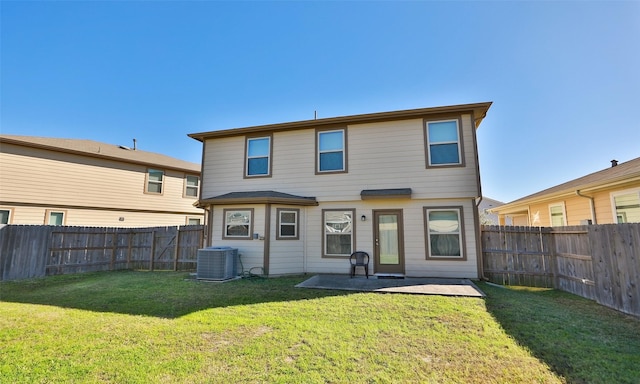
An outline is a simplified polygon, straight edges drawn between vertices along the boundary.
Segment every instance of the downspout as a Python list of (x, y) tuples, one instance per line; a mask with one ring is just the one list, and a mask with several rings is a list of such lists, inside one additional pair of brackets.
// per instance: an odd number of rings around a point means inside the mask
[(576, 195), (580, 197), (586, 198), (590, 200), (590, 204), (592, 220), (592, 224), (597, 224), (595, 207), (594, 198), (595, 197), (590, 196), (582, 195), (580, 191), (581, 190), (576, 190)]
[[(478, 277), (482, 280), (486, 280), (484, 273), (482, 246), (482, 232), (480, 224), (479, 210), (479, 206), (483, 199), (481, 184), (479, 159), (477, 139), (477, 121), (473, 110), (471, 113), (472, 133), (473, 145), (475, 157), (476, 169), (475, 168), (476, 173), (477, 193), (479, 196), (475, 198), (476, 202), (474, 212), (474, 223), (476, 231), (476, 252)], [(485, 118), (484, 114), (481, 118)]]
[(479, 212), (479, 206), (483, 199), (480, 195), (476, 200), (474, 212), (474, 219), (477, 233), (476, 250), (478, 262), (478, 273), (480, 280), (488, 280), (484, 274), (483, 260), (482, 247), (482, 231), (480, 223)]

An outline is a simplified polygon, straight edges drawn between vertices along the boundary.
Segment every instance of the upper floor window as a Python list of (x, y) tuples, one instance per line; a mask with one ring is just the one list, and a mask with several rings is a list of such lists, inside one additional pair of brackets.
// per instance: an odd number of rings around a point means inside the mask
[(318, 131), (317, 134), (317, 173), (334, 172), (347, 172), (346, 161), (346, 129), (338, 129), (340, 130)]
[(162, 194), (163, 190), (164, 171), (160, 170), (149, 169), (147, 173), (147, 182), (146, 191), (147, 193)]
[(261, 137), (247, 138), (246, 145), (246, 152), (245, 175), (246, 177), (269, 176), (271, 172), (271, 136)]
[(449, 119), (451, 120), (425, 121), (426, 137), (427, 167), (458, 165), (463, 165), (459, 125), (459, 119)]
[(188, 175), (185, 178), (185, 185), (184, 196), (187, 197), (198, 197), (199, 187), (200, 178), (198, 176)]
[(640, 222), (640, 189), (635, 190), (628, 190), (615, 193), (612, 194), (612, 201), (614, 212), (614, 223), (635, 223)]
[(323, 236), (324, 249), (323, 256), (350, 256), (354, 248), (354, 224), (353, 219), (355, 211), (352, 209), (346, 209), (342, 210), (323, 210), (323, 224), (324, 238)]
[(565, 208), (563, 202), (558, 204), (551, 205), (549, 206), (550, 220), (551, 226), (566, 226)]
[(425, 208), (425, 212), (427, 248), (427, 259), (465, 259), (463, 243), (463, 224), (461, 219), (462, 213), (462, 207)]
[(224, 227), (223, 238), (240, 239), (251, 239), (252, 227), (253, 209), (224, 209)]
[(299, 213), (299, 209), (277, 209), (277, 240), (295, 240), (299, 239), (298, 231)]

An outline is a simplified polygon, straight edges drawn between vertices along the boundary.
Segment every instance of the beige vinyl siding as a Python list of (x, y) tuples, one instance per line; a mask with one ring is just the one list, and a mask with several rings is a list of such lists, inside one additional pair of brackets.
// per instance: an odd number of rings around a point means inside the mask
[(602, 191), (593, 194), (596, 210), (597, 222), (598, 224), (611, 223), (615, 223), (618, 221), (614, 217), (612, 204), (611, 197), (611, 193), (617, 191), (616, 189), (611, 189)]
[(273, 173), (271, 178), (243, 180), (244, 136), (206, 140), (203, 172), (206, 176), (203, 185), (203, 198), (212, 197), (234, 191), (267, 190), (276, 189), (280, 192), (306, 196), (314, 196), (320, 201), (339, 201), (358, 200), (361, 189), (377, 189), (407, 187), (413, 188), (413, 198), (457, 198), (474, 197), (478, 195), (476, 173), (477, 169), (470, 115), (463, 115), (463, 131), (465, 167), (434, 169), (425, 169), (424, 127), (421, 119), (353, 125), (348, 126), (348, 173), (315, 175), (315, 129), (307, 129), (273, 133)]
[(17, 147), (10, 144), (3, 144), (3, 153), (1, 154), (2, 180), (18, 180), (18, 182), (4, 183), (0, 190), (3, 201), (18, 201), (24, 203), (41, 203), (45, 201), (49, 204), (65, 206), (78, 206), (127, 209), (185, 212), (202, 215), (202, 211), (194, 207), (195, 198), (182, 198), (185, 173), (171, 170), (165, 170), (164, 195), (154, 195), (144, 194), (147, 166), (123, 163), (114, 161), (30, 148), (16, 148), (10, 152), (8, 147)]
[(271, 215), (270, 259), (269, 268), (269, 273), (274, 275), (299, 274), (305, 270), (304, 261), (306, 235), (304, 228), (306, 217), (306, 213), (304, 209), (300, 209), (298, 218), (299, 232), (299, 239), (295, 240), (276, 240), (278, 228), (277, 227), (277, 208), (288, 208), (299, 209), (298, 207), (272, 206)]
[[(476, 246), (476, 235), (473, 223), (473, 210), (475, 206), (472, 200), (417, 200), (400, 199), (394, 200), (334, 202), (321, 204), (313, 207), (300, 207), (300, 240), (276, 240), (276, 206), (271, 206), (271, 221), (269, 271), (269, 275), (278, 275), (308, 273), (326, 273), (345, 274), (349, 273), (349, 262), (347, 257), (339, 258), (322, 258), (322, 209), (355, 209), (354, 227), (355, 249), (367, 252), (371, 255), (371, 273), (375, 272), (373, 268), (374, 243), (373, 234), (373, 209), (402, 209), (404, 222), (405, 269), (407, 277), (416, 276), (478, 278)], [(465, 250), (467, 260), (426, 260), (424, 219), (422, 209), (427, 207), (450, 206), (462, 206), (465, 234)], [(223, 209), (235, 208), (239, 209), (254, 208), (254, 231), (264, 237), (264, 205), (214, 206), (212, 233), (213, 246), (229, 246), (238, 248), (245, 272), (254, 267), (264, 267), (263, 251), (264, 247), (264, 240), (222, 240), (222, 225)], [(359, 219), (363, 214), (368, 218), (364, 222)]]
[(3, 143), (0, 155), (0, 202), (13, 207), (12, 224), (45, 224), (45, 210), (65, 210), (65, 225), (125, 226), (185, 225), (187, 215), (203, 217), (203, 211), (193, 206), (197, 198), (183, 198), (185, 172), (166, 169), (162, 195), (145, 194), (145, 179), (148, 166), (72, 154)]
[[(183, 215), (167, 213), (149, 213), (125, 211), (111, 211), (84, 209), (72, 209), (64, 207), (32, 207), (18, 206), (13, 208), (13, 212), (11, 224), (18, 225), (44, 225), (48, 224), (47, 212), (64, 212), (65, 216), (65, 221), (64, 225), (71, 226), (81, 226), (116, 227), (124, 228), (129, 227), (163, 226), (186, 225), (187, 215)], [(124, 220), (120, 220), (121, 216)]]
[[(258, 233), (260, 236), (264, 236), (265, 222), (265, 214), (264, 205), (230, 205), (228, 206), (215, 206), (212, 212), (212, 224), (210, 228), (210, 237), (212, 246), (220, 247), (221, 246), (227, 246), (238, 249), (243, 269), (242, 271), (239, 264), (238, 271), (240, 273), (244, 271), (248, 272), (253, 268), (264, 268), (264, 240), (253, 240), (253, 233), (251, 238), (246, 240), (230, 239), (222, 239), (224, 224), (224, 209), (236, 209), (240, 210), (253, 208), (252, 225), (254, 233)], [(258, 273), (257, 269), (254, 273)]]

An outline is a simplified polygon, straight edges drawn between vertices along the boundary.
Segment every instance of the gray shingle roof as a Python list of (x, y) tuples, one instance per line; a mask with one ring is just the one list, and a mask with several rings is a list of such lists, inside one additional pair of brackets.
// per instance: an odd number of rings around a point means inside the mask
[(11, 143), (30, 147), (39, 148), (94, 157), (105, 158), (113, 160), (187, 171), (191, 173), (200, 173), (201, 169), (199, 164), (185, 161), (161, 154), (157, 153), (131, 149), (126, 147), (94, 141), (81, 139), (52, 138), (16, 135), (0, 134), (0, 143)]
[(202, 199), (199, 203), (210, 204), (235, 204), (258, 203), (279, 203), (299, 205), (319, 205), (315, 197), (311, 197), (299, 196), (270, 190), (268, 191), (255, 191), (233, 192), (213, 197)]
[(614, 167), (610, 167), (564, 183), (549, 188), (510, 202), (500, 207), (501, 209), (506, 208), (520, 204), (526, 201), (541, 199), (546, 197), (589, 188), (593, 188), (616, 182), (630, 179), (636, 177), (640, 177), (640, 157), (620, 164)]

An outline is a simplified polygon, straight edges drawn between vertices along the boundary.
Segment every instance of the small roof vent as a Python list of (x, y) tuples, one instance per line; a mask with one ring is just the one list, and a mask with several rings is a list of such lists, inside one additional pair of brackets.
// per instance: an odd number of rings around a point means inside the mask
[(611, 167), (614, 167), (618, 165), (618, 161), (614, 159), (614, 160), (609, 161), (611, 162)]

